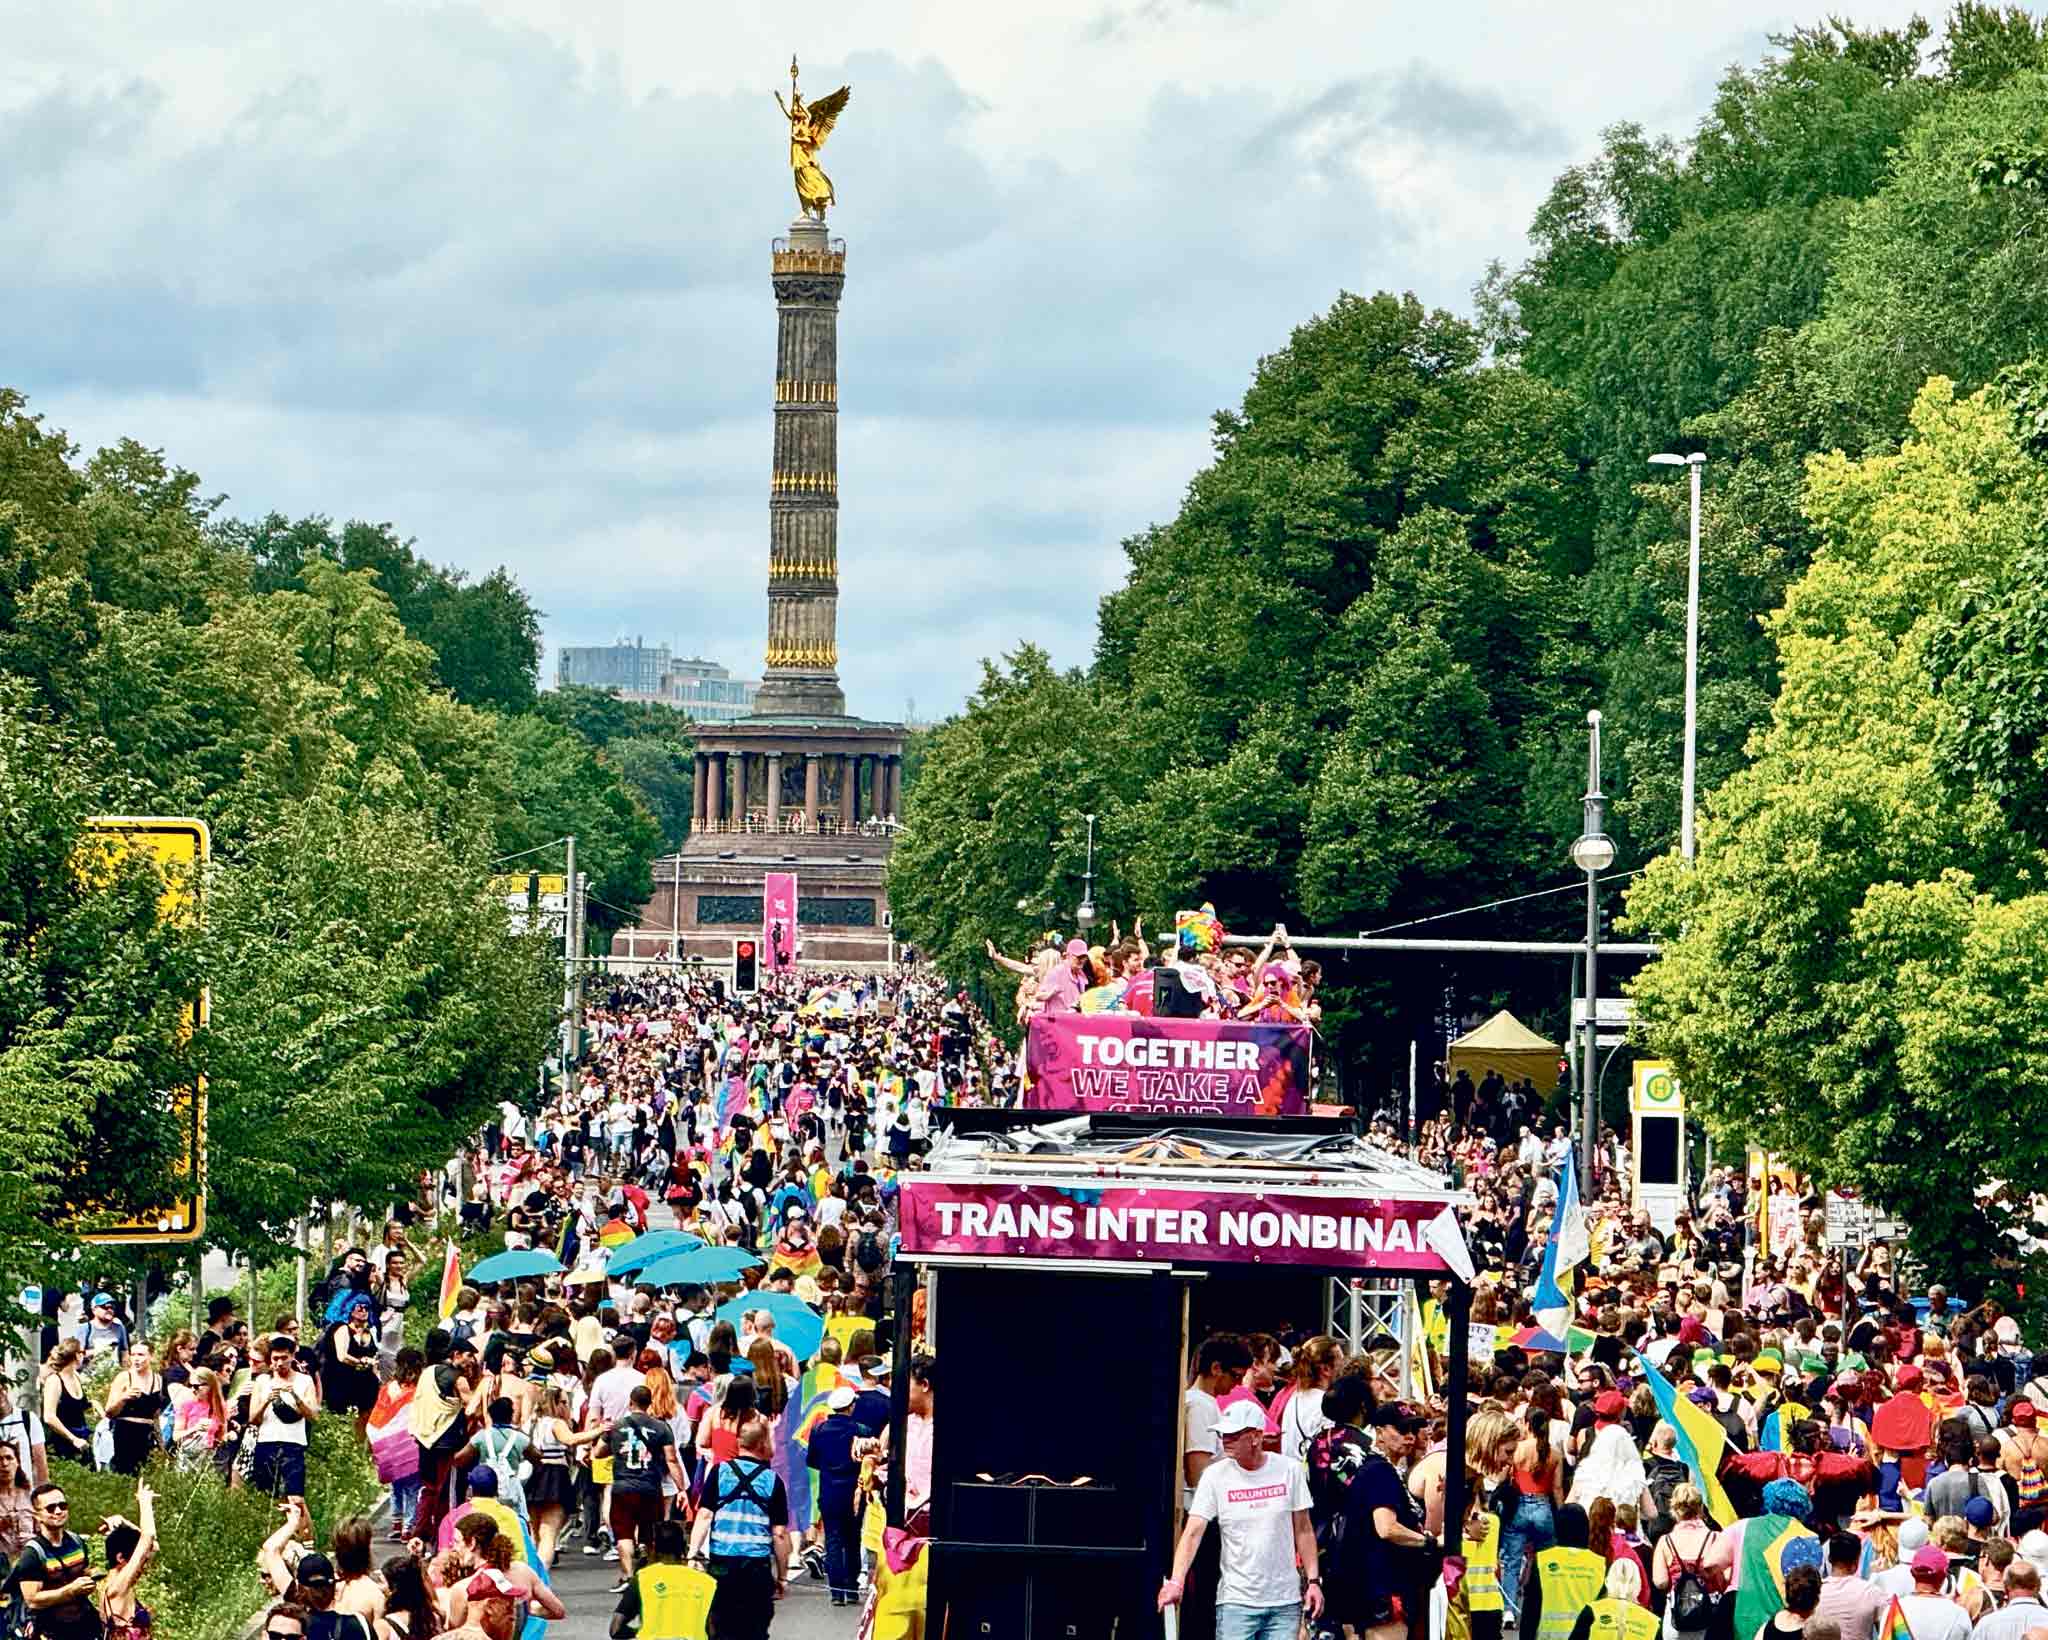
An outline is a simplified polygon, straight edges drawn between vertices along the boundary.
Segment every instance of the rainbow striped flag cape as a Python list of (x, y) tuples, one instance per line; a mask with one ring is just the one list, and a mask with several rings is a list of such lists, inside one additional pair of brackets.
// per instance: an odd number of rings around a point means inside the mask
[(1888, 1610), (1878, 1626), (1876, 1640), (1912, 1640), (1912, 1633), (1905, 1617), (1899, 1597), (1895, 1595), (1891, 1598)]

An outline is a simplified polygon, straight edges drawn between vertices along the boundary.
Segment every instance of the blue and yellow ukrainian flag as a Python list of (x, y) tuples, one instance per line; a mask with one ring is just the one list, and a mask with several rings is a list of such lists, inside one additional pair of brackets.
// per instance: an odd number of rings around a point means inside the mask
[(1677, 1438), (1677, 1456), (1688, 1466), (1716, 1524), (1726, 1527), (1738, 1517), (1717, 1473), (1725, 1455), (1727, 1438), (1720, 1424), (1699, 1407), (1677, 1393), (1675, 1387), (1639, 1352), (1633, 1352), (1641, 1375), (1646, 1379), (1657, 1405), (1659, 1416), (1673, 1427)]

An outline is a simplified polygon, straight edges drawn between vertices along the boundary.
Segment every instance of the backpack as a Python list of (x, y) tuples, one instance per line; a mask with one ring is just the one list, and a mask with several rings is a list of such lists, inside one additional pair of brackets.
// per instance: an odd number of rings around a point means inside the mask
[(1711, 1532), (1701, 1546), (1700, 1557), (1690, 1563), (1680, 1559), (1674, 1547), (1673, 1558), (1679, 1573), (1673, 1581), (1670, 1606), (1671, 1623), (1673, 1629), (1720, 1634), (1732, 1618), (1732, 1606), (1726, 1592), (1710, 1591), (1703, 1574), (1704, 1555), (1718, 1533)]
[(881, 1269), (885, 1262), (880, 1235), (871, 1229), (863, 1232), (855, 1243), (854, 1256), (858, 1268), (864, 1272), (872, 1273)]
[(24, 1640), (31, 1632), (26, 1602), (15, 1582), (13, 1575), (14, 1568), (5, 1554), (0, 1552), (0, 1640)]
[(2019, 1472), (2017, 1478), (2018, 1503), (2024, 1508), (2048, 1501), (2048, 1476), (2045, 1476), (2036, 1455), (2037, 1448), (2031, 1443), (2023, 1445), (2016, 1439), (2013, 1445), (2019, 1459)]

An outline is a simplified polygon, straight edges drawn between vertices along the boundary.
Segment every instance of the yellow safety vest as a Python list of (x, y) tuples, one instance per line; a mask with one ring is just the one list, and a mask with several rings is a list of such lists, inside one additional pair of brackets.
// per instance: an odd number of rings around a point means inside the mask
[(642, 1613), (637, 1633), (640, 1640), (703, 1640), (711, 1597), (716, 1587), (715, 1580), (699, 1568), (673, 1563), (655, 1563), (642, 1567), (635, 1575)]
[(1488, 1512), (1478, 1540), (1469, 1535), (1462, 1540), (1467, 1569), (1461, 1587), (1467, 1593), (1469, 1608), (1474, 1611), (1502, 1611), (1504, 1606), (1498, 1571), (1500, 1523), (1499, 1517)]
[(1499, 1518), (1489, 1513), (1485, 1517), (1478, 1539), (1468, 1535), (1462, 1540), (1466, 1571), (1447, 1610), (1446, 1628), (1447, 1640), (1470, 1640), (1472, 1612), (1501, 1612), (1504, 1608), (1498, 1573)]
[(1626, 1602), (1604, 1597), (1592, 1603), (1594, 1640), (1657, 1640), (1661, 1630), (1659, 1619), (1648, 1609), (1635, 1602)]
[(1535, 1558), (1541, 1590), (1542, 1617), (1534, 1640), (1569, 1640), (1581, 1611), (1594, 1604), (1602, 1595), (1607, 1564), (1598, 1554), (1588, 1549), (1552, 1548), (1540, 1551)]

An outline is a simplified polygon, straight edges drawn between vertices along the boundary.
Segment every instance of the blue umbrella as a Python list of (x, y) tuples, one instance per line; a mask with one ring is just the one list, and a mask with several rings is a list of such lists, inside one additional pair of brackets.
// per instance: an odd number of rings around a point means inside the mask
[(685, 1231), (674, 1229), (660, 1229), (647, 1232), (620, 1246), (605, 1266), (608, 1275), (618, 1275), (631, 1273), (668, 1254), (698, 1249), (705, 1245), (702, 1238)]
[(800, 1363), (809, 1361), (822, 1345), (826, 1326), (820, 1316), (794, 1294), (771, 1292), (756, 1292), (733, 1299), (716, 1312), (715, 1320), (730, 1322), (738, 1333), (744, 1317), (750, 1311), (767, 1310), (775, 1317), (775, 1338), (789, 1347)]
[(761, 1266), (763, 1261), (757, 1256), (737, 1247), (707, 1246), (691, 1250), (666, 1253), (644, 1265), (639, 1272), (639, 1280), (657, 1287), (703, 1285), (733, 1280), (744, 1270)]
[(553, 1252), (540, 1249), (526, 1249), (503, 1252), (486, 1258), (468, 1272), (466, 1279), (472, 1283), (497, 1283), (562, 1272), (563, 1265)]

